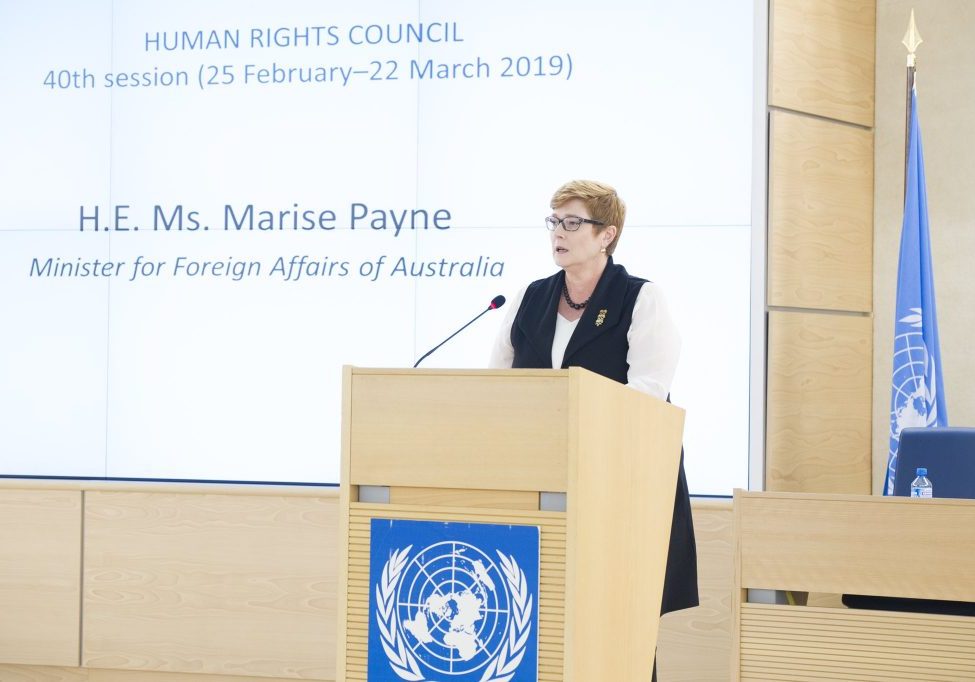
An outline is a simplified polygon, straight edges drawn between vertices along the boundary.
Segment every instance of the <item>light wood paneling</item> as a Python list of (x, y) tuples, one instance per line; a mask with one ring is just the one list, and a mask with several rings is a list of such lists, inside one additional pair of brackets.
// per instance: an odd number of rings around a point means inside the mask
[(728, 682), (730, 675), (732, 635), (731, 603), (734, 586), (733, 559), (733, 516), (731, 500), (707, 500), (693, 499), (692, 503), (697, 549), (701, 603), (699, 607), (666, 615), (661, 620), (657, 654), (659, 678), (671, 682)]
[[(767, 303), (769, 307), (871, 314), (873, 307), (873, 140), (876, 1), (872, 0), (771, 0), (769, 11), (769, 164), (767, 251)], [(863, 400), (872, 387), (872, 320), (868, 317), (788, 317), (789, 313), (771, 310), (768, 321), (767, 352), (765, 487), (770, 490), (869, 492), (869, 486), (870, 412)]]
[(875, 1), (869, 0), (772, 0), (770, 12), (769, 104), (871, 127), (874, 119)]
[(76, 668), (8, 665), (0, 665), (0, 682), (292, 682), (290, 678), (276, 678), (230, 675), (219, 675), (98, 669), (99, 668)]
[(870, 493), (872, 325), (869, 317), (773, 311), (769, 313), (768, 340), (766, 475), (766, 489), (773, 491)]
[[(592, 680), (639, 680), (652, 666), (660, 619), (647, 616), (660, 613), (668, 544), (684, 423), (684, 410), (590, 373), (572, 384), (571, 407), (573, 435), (569, 442), (568, 467), (565, 630), (566, 680), (585, 682)], [(667, 485), (654, 485), (654, 481), (667, 481)]]
[(291, 682), (290, 678), (278, 678), (242, 676), (236, 675), (219, 675), (155, 672), (120, 670), (90, 669), (87, 682)]
[(538, 492), (483, 490), (391, 487), (389, 500), (391, 504), (421, 505), (474, 508), (530, 510), (538, 510), (540, 500)]
[(768, 303), (779, 306), (869, 312), (872, 306), (873, 134), (867, 130), (781, 111), (771, 113), (768, 266)]
[(538, 526), (540, 530), (540, 571), (538, 639), (539, 681), (560, 682), (563, 678), (563, 650), (566, 535), (565, 513), (488, 510), (479, 513), (464, 509), (425, 510), (409, 506), (353, 504), (350, 511), (347, 627), (346, 678), (349, 682), (366, 680), (367, 664), (370, 581), (369, 571), (371, 531), (370, 524), (372, 518), (402, 519), (526, 525)]
[[(717, 682), (727, 679), (730, 613), (728, 607), (731, 558), (728, 544), (729, 502), (694, 499), (693, 505), (698, 544), (702, 607), (666, 616), (661, 625), (659, 664), (667, 679)], [(248, 679), (262, 679), (271, 682), (289, 678), (202, 674), (186, 672), (172, 673), (118, 669), (0, 665), (0, 682), (244, 682)], [(205, 526), (202, 519), (173, 514), (169, 519), (173, 528), (160, 524), (156, 526), (158, 542), (144, 550), (158, 561), (164, 561), (171, 550), (180, 524)], [(252, 540), (243, 535), (239, 524), (229, 519), (224, 521), (228, 540), (215, 539), (213, 544), (222, 551), (229, 545), (248, 545), (264, 543), (262, 524), (254, 524), (259, 537)], [(161, 600), (146, 598), (141, 602), (133, 601), (139, 592), (134, 590), (128, 593), (134, 599), (124, 615), (126, 623), (136, 619), (142, 605), (147, 607), (147, 617), (161, 617)], [(186, 594), (179, 594), (180, 584), (171, 580), (171, 591), (167, 596), (172, 605), (201, 598), (201, 587), (185, 581)], [(70, 493), (64, 482), (52, 482), (51, 487), (80, 497), (79, 488), (105, 489), (101, 482), (72, 484)], [(212, 644), (206, 636), (193, 643), (195, 654), (182, 656), (188, 665), (208, 653), (202, 649)], [(165, 486), (150, 484), (114, 484), (130, 492), (154, 490), (157, 495)], [(151, 504), (141, 512), (147, 523), (146, 533), (150, 533), (152, 516), (158, 514), (159, 504)], [(282, 524), (282, 533), (297, 533), (299, 543), (307, 539), (309, 530)], [(310, 585), (302, 600), (310, 600), (322, 596), (318, 585)], [(0, 486), (9, 486), (19, 495), (27, 492), (21, 481), (7, 481)], [(293, 489), (296, 500), (315, 500), (308, 489)], [(212, 571), (222, 573), (229, 550), (213, 563)], [(149, 595), (153, 589), (157, 595), (167, 594), (161, 585), (153, 588), (148, 585), (139, 589), (142, 595)], [(242, 491), (237, 487), (203, 486), (206, 491)], [(260, 499), (265, 488), (252, 486), (246, 490)], [(204, 624), (206, 614), (201, 611), (196, 626), (202, 629), (212, 629)], [(71, 542), (80, 543), (80, 501), (77, 507), (78, 535)], [(310, 533), (320, 533), (314, 514)], [(232, 578), (226, 575), (226, 591), (233, 589)], [(193, 486), (173, 485), (180, 490), (191, 491)], [(324, 650), (330, 651), (335, 647), (330, 639)], [(286, 563), (283, 554), (277, 563), (283, 567)], [(76, 565), (80, 584), (80, 564)], [(254, 630), (263, 633), (264, 625)], [(38, 615), (32, 611), (29, 621)], [(77, 617), (72, 625), (77, 631)], [(142, 659), (142, 651), (134, 658)], [(550, 660), (549, 670), (555, 670)], [(275, 618), (276, 628), (281, 622)]]
[(745, 587), (975, 602), (975, 500), (893, 498), (864, 495), (824, 495), (735, 491), (735, 631), (733, 642), (737, 646), (732, 680), (849, 680), (853, 681), (920, 680), (975, 680), (975, 622), (972, 618), (886, 611), (742, 603)]
[(76, 666), (79, 662), (81, 560), (81, 493), (77, 491), (59, 491), (28, 489), (0, 489), (0, 662), (60, 666)]
[(336, 678), (342, 682), (347, 681), (347, 667), (349, 591), (345, 588), (348, 584), (350, 559), (348, 530), (350, 525), (350, 515), (351, 503), (359, 498), (359, 485), (349, 485), (351, 464), (350, 456), (352, 433), (352, 399), (353, 367), (345, 365), (343, 371), (341, 475), (341, 482), (336, 539), (339, 562), (337, 569), (337, 625), (335, 645), (336, 665)]
[(0, 682), (90, 682), (89, 674), (87, 669), (79, 668), (15, 665), (6, 665), (0, 664)]
[(132, 481), (65, 479), (0, 479), (0, 490), (46, 490), (136, 492), (158, 492), (173, 493), (235, 495), (256, 495), (260, 496), (277, 495), (288, 497), (338, 497), (338, 486), (330, 484), (295, 485), (291, 484), (253, 484), (197, 483), (191, 482), (177, 483), (166, 481)]
[(108, 492), (86, 493), (83, 665), (90, 667), (334, 680), (337, 498)]
[[(403, 373), (354, 369), (350, 428), (355, 437), (349, 482), (353, 485), (372, 485), (565, 492), (566, 472), (564, 457), (567, 447), (567, 371), (525, 372), (523, 378), (512, 373), (438, 371)], [(433, 432), (429, 427), (434, 418), (439, 428)], [(492, 461), (492, 467), (483, 466), (484, 461)]]
[(975, 601), (975, 501), (969, 500), (892, 498), (888, 497), (739, 493), (737, 500), (741, 510), (739, 529), (741, 587), (753, 588), (881, 595), (917, 598)]
[(971, 650), (975, 637), (975, 622), (971, 618), (861, 610), (743, 604), (741, 628), (741, 680), (772, 680), (856, 680), (886, 682), (890, 680), (948, 682), (975, 679), (975, 653)]

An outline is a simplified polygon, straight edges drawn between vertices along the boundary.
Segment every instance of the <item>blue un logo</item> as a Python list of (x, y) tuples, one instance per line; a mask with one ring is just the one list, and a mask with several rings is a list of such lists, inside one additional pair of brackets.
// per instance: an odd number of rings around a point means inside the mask
[(536, 527), (406, 521), (373, 519), (371, 530), (369, 661), (369, 679), (393, 679), (391, 672), (401, 679), (416, 682), (446, 678), (458, 682), (508, 682), (518, 672), (517, 680), (537, 680), (537, 611), (539, 532)]

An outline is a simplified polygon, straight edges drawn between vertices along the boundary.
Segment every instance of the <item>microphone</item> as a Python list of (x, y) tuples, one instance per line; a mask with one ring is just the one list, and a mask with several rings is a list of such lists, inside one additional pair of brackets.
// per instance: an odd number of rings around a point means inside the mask
[(413, 366), (415, 368), (425, 359), (450, 340), (477, 320), (486, 313), (490, 311), (502, 307), (506, 301), (504, 295), (498, 295), (493, 298), (487, 308), (482, 311), (466, 324), (452, 334), (439, 344), (420, 357)]

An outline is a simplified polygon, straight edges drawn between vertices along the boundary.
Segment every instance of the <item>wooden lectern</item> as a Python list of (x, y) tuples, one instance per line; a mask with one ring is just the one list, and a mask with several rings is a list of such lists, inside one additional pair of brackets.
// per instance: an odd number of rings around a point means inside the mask
[[(337, 680), (366, 680), (369, 612), (370, 521), (374, 518), (450, 521), (538, 526), (541, 541), (538, 634), (538, 679), (584, 682), (649, 680), (655, 648), (684, 419), (681, 409), (584, 370), (392, 370), (344, 368), (342, 467), (340, 500)], [(549, 510), (564, 499), (564, 511)]]

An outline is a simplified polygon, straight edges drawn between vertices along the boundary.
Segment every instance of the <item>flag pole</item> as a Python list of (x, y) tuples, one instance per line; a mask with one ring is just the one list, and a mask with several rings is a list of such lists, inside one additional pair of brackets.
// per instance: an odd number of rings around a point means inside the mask
[(908, 51), (907, 62), (907, 75), (905, 127), (904, 187), (905, 197), (908, 178), (908, 167), (910, 142), (911, 110), (911, 98), (915, 86), (916, 66), (916, 49), (923, 41), (916, 27), (914, 11), (912, 7), (908, 28), (902, 41)]
[(896, 489), (904, 490), (907, 481), (896, 481), (900, 437), (903, 429), (914, 427), (946, 427), (948, 423), (938, 329), (922, 144), (917, 114), (916, 67), (915, 50), (921, 42), (912, 11), (909, 27), (903, 41), (909, 52), (907, 64), (908, 86), (908, 114), (906, 180), (894, 312), (894, 329), (891, 392), (891, 424), (885, 494), (892, 495)]

